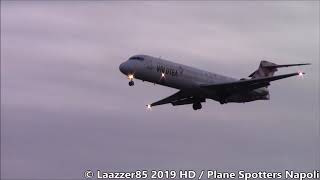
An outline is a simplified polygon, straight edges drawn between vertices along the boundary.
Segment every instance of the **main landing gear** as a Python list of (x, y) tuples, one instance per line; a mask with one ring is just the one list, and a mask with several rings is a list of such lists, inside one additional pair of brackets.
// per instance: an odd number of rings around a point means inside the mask
[(132, 81), (129, 81), (129, 86), (134, 86), (134, 81), (130, 80)]
[(202, 108), (202, 106), (200, 102), (197, 102), (193, 103), (193, 108), (194, 110), (198, 110)]
[(224, 104), (227, 103), (225, 99), (222, 99), (218, 102), (222, 105)]

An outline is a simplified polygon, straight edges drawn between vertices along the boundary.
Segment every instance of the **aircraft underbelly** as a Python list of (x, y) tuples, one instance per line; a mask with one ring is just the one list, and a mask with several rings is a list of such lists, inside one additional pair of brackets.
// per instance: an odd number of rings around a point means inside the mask
[(231, 95), (228, 97), (227, 96), (226, 102), (242, 103), (247, 102), (259, 100), (269, 100), (270, 98), (270, 97), (269, 93), (267, 89), (259, 88), (261, 89), (259, 89), (244, 93), (240, 93)]

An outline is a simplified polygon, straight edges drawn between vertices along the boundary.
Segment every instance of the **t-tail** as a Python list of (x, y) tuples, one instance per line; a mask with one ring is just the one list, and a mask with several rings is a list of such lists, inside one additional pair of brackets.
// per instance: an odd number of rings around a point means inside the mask
[(272, 77), (277, 70), (279, 68), (295, 66), (310, 65), (310, 63), (292, 64), (278, 65), (274, 63), (268, 61), (262, 60), (260, 63), (259, 68), (251, 74), (248, 76), (252, 78), (252, 79), (259, 78), (268, 77)]

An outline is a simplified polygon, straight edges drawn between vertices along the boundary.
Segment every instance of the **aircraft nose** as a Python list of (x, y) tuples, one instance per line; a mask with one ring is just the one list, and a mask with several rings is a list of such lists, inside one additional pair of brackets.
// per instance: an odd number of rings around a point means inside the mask
[(119, 70), (124, 74), (126, 74), (126, 67), (125, 62), (123, 63), (121, 63), (119, 67)]

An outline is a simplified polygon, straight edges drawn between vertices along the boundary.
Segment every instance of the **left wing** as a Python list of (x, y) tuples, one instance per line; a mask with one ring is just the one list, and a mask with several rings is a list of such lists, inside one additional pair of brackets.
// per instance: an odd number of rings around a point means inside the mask
[(305, 73), (300, 72), (298, 73), (293, 73), (275, 76), (269, 77), (258, 78), (246, 80), (242, 80), (231, 82), (223, 83), (208, 85), (200, 85), (200, 87), (205, 88), (219, 90), (228, 91), (226, 92), (231, 92), (235, 90), (242, 90), (246, 91), (247, 90), (251, 90), (263, 87), (270, 85), (270, 82), (273, 81), (282, 79), (290, 77), (304, 74)]
[(149, 105), (146, 105), (149, 107), (161, 105), (171, 103), (173, 105), (177, 105), (190, 104), (194, 102), (194, 97), (192, 97), (192, 93), (191, 93), (187, 91), (181, 90), (176, 93), (170, 96), (158, 101), (153, 103)]

